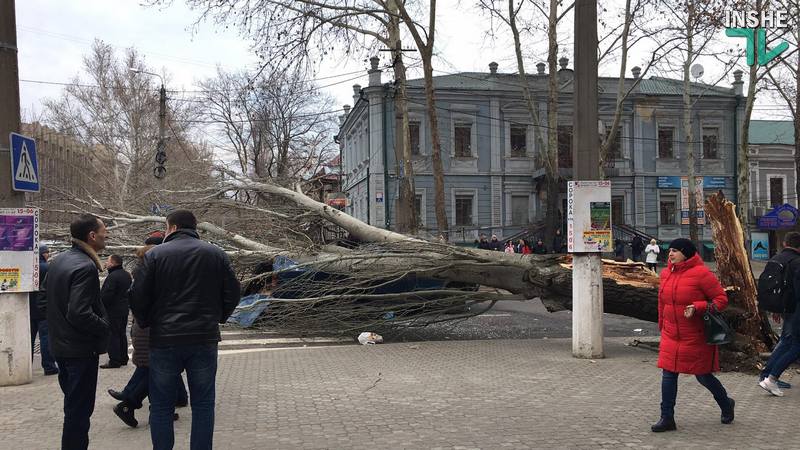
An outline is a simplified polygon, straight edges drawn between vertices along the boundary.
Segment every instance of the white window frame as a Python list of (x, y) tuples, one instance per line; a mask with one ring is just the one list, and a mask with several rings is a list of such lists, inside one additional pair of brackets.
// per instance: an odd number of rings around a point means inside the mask
[(418, 157), (428, 155), (430, 154), (426, 146), (426, 132), (427, 124), (425, 118), (425, 113), (420, 112), (409, 111), (409, 122), (416, 121), (414, 122), (419, 122), (419, 155), (411, 155)]
[[(478, 190), (476, 189), (455, 188), (451, 190), (451, 204), (452, 220), (453, 226), (477, 226), (478, 214)], [(456, 196), (472, 196), (472, 224), (462, 224), (456, 225)]]
[(420, 224), (424, 228), (426, 227), (427, 197), (427, 188), (415, 188), (415, 195), (421, 195), (420, 210), (420, 214), (418, 219)]
[(466, 157), (457, 157), (462, 159), (469, 158), (477, 158), (478, 154), (477, 143), (477, 122), (475, 114), (471, 114), (452, 112), (450, 120), (450, 154), (451, 158), (456, 158), (455, 151), (455, 128), (457, 123), (469, 122), (471, 124), (470, 149), (470, 156)]
[(767, 195), (766, 202), (766, 210), (773, 208), (771, 201), (771, 179), (781, 179), (783, 180), (782, 184), (783, 203), (792, 203), (788, 197), (787, 176), (784, 174), (765, 174)]
[(721, 122), (717, 121), (704, 121), (701, 123), (700, 134), (700, 146), (701, 144), (700, 153), (700, 159), (705, 159), (705, 153), (703, 147), (704, 130), (708, 128), (716, 129), (717, 141), (717, 158), (709, 158), (709, 160), (716, 161), (724, 159), (724, 156), (722, 142), (722, 131), (723, 127)]
[[(668, 160), (675, 160), (679, 159), (678, 154), (678, 148), (677, 144), (678, 138), (678, 128), (674, 122), (668, 121), (663, 122), (665, 123), (658, 122), (656, 128), (656, 146), (655, 159)], [(670, 128), (673, 130), (672, 149), (672, 158), (661, 158), (660, 155), (659, 143), (660, 145), (659, 131), (661, 127), (666, 128)]]
[[(658, 226), (680, 226), (681, 220), (680, 196), (680, 192), (671, 193), (673, 192), (662, 193), (663, 192), (659, 191), (658, 200)], [(661, 207), (662, 197), (670, 197), (674, 198), (675, 202), (675, 211), (674, 224), (667, 224), (663, 223)]]
[(533, 132), (531, 125), (524, 125), (526, 132), (526, 145), (525, 154), (522, 156), (512, 156), (511, 139), (511, 129), (512, 125), (516, 127), (521, 127), (520, 123), (512, 119), (512, 122), (506, 121), (504, 122), (505, 130), (504, 137), (505, 135), (505, 149), (504, 153), (507, 158), (533, 158), (535, 154)]

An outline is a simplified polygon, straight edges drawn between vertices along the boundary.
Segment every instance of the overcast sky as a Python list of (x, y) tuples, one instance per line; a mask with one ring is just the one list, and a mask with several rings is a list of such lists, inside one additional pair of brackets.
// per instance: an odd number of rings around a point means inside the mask
[[(121, 50), (133, 46), (145, 57), (145, 61), (158, 72), (167, 73), (171, 76), (169, 90), (195, 90), (197, 81), (214, 75), (217, 64), (228, 70), (239, 70), (254, 66), (258, 62), (250, 50), (248, 40), (239, 36), (235, 30), (221, 28), (211, 23), (202, 23), (196, 28), (192, 27), (197, 14), (186, 7), (181, 0), (166, 8), (142, 7), (137, 0), (16, 0), (20, 75), (21, 80), (28, 80), (64, 83), (71, 81), (82, 69), (82, 57), (89, 52), (92, 41), (97, 38)], [(506, 40), (491, 41), (485, 38), (487, 19), (472, 9), (472, 0), (441, 0), (437, 29), (437, 50), (440, 56), (435, 66), (439, 70), (447, 72), (464, 71), (488, 71), (488, 63), (494, 60), (500, 63), (500, 72), (515, 72), (513, 49)], [(331, 85), (325, 90), (335, 97), (339, 105), (352, 103), (352, 83), (366, 84), (366, 74), (357, 80), (352, 72), (368, 67), (365, 61), (348, 61), (322, 67), (318, 76), (327, 78), (319, 84)], [(41, 112), (41, 99), (59, 96), (63, 86), (21, 81), (21, 104), (27, 118), (33, 112)], [(777, 113), (766, 105), (760, 105), (755, 114), (760, 117), (774, 117)], [(634, 53), (630, 66), (637, 64), (647, 56)], [(601, 67), (601, 72), (611, 74), (619, 70), (611, 65)], [(564, 46), (563, 52), (570, 57), (573, 49), (570, 44)], [(706, 64), (706, 73), (713, 73), (713, 61)], [(726, 86), (730, 85), (731, 78), (720, 83)]]

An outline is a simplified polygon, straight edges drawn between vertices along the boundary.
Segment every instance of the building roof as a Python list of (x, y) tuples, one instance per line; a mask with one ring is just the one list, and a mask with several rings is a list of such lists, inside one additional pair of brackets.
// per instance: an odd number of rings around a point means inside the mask
[[(642, 79), (638, 87), (638, 92), (647, 95), (683, 95), (683, 80), (665, 78), (656, 76), (645, 79)], [(732, 89), (723, 87), (709, 85), (702, 83), (692, 82), (692, 94), (714, 95), (718, 95), (734, 97), (735, 95)]]
[[(487, 72), (462, 72), (458, 73), (434, 76), (435, 89), (484, 90), (515, 90), (519, 89), (518, 75), (505, 73), (492, 74)], [(683, 81), (660, 77), (643, 78), (634, 92), (646, 95), (663, 95), (678, 96), (683, 94)], [(697, 94), (735, 97), (733, 89), (725, 87), (715, 86), (694, 82), (692, 86), (693, 92)], [(618, 77), (598, 77), (598, 86), (601, 91), (613, 93), (617, 90)], [(529, 74), (528, 77), (531, 83), (547, 84), (547, 75), (537, 74)], [(410, 79), (408, 83), (410, 87), (424, 88), (424, 79)], [(626, 85), (631, 86), (635, 79), (626, 77)], [(572, 70), (567, 70), (565, 76), (572, 77)], [(566, 86), (566, 80), (562, 79), (562, 88)]]
[(762, 120), (751, 120), (749, 128), (749, 144), (773, 144), (794, 145), (794, 125), (792, 121)]

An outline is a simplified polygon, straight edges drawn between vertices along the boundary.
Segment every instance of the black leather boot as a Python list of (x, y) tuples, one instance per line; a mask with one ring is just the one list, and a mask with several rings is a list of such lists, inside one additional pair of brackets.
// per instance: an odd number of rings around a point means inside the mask
[(661, 417), (659, 421), (655, 424), (650, 427), (653, 432), (658, 432), (673, 431), (677, 429), (676, 424), (673, 417)]
[(728, 398), (730, 405), (729, 410), (723, 410), (721, 416), (721, 423), (726, 424), (731, 424), (734, 420), (734, 414), (735, 402), (733, 398)]
[(121, 402), (113, 408), (114, 413), (127, 425), (135, 429), (138, 425), (138, 422), (135, 418), (134, 414), (134, 410), (127, 402)]

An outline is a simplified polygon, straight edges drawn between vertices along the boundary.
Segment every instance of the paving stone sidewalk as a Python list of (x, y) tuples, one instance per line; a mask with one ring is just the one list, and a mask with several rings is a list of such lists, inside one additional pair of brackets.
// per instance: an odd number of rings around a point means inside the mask
[[(649, 427), (658, 417), (660, 378), (654, 352), (624, 345), (625, 339), (607, 339), (607, 359), (589, 361), (571, 358), (569, 339), (472, 341), (231, 351), (220, 355), (217, 390), (215, 449), (273, 449), (524, 448), (714, 448), (780, 449), (800, 448), (796, 419), (800, 398), (800, 378), (793, 369), (786, 379), (799, 384), (782, 398), (771, 397), (757, 386), (753, 376), (731, 373), (719, 375), (737, 405), (735, 424), (720, 425), (719, 411), (710, 394), (690, 376), (681, 377), (677, 411), (678, 432), (651, 434)], [(43, 377), (39, 369), (30, 385), (0, 388), (0, 447), (10, 449), (56, 449), (60, 438), (62, 396), (55, 377)], [(133, 369), (100, 370), (96, 408), (92, 421), (90, 449), (150, 449), (146, 407), (138, 414), (141, 423), (139, 429), (126, 428), (111, 412), (114, 402), (104, 391), (110, 387), (121, 388)], [(187, 407), (176, 424), (176, 448), (187, 449), (191, 414)]]

